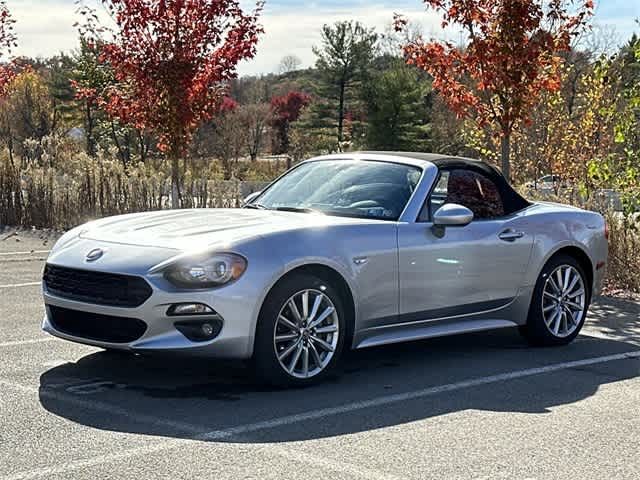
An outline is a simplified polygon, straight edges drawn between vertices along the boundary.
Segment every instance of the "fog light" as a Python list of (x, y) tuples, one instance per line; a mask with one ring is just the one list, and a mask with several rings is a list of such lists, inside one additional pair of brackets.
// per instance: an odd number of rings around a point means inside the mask
[(174, 323), (175, 328), (183, 334), (188, 339), (195, 342), (212, 340), (219, 335), (223, 325), (222, 319), (216, 315), (215, 317), (205, 320), (187, 320), (179, 321)]
[(172, 305), (167, 311), (167, 315), (171, 316), (190, 315), (215, 314), (216, 313), (213, 309), (206, 305), (201, 303), (181, 303)]
[(214, 332), (214, 328), (211, 324), (207, 323), (205, 323), (201, 325), (201, 330), (204, 336), (206, 337), (210, 337)]

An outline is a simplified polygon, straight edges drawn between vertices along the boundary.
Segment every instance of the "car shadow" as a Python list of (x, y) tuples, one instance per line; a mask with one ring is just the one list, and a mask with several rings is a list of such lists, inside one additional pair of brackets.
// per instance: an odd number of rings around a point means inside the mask
[[(242, 364), (170, 357), (145, 357), (104, 352), (91, 353), (75, 362), (62, 364), (43, 373), (40, 378), (40, 402), (46, 410), (77, 423), (105, 430), (180, 438), (192, 437), (194, 432), (181, 429), (179, 425), (193, 426), (201, 431), (217, 431), (242, 425), (253, 424), (352, 404), (357, 406), (317, 421), (286, 422), (228, 439), (234, 442), (278, 442), (314, 439), (349, 434), (417, 421), (468, 409), (536, 414), (547, 414), (552, 408), (582, 400), (594, 394), (602, 385), (640, 376), (637, 358), (558, 370), (553, 372), (427, 395), (411, 396), (413, 392), (469, 380), (567, 362), (639, 350), (635, 303), (604, 300), (598, 302), (589, 321), (590, 328), (609, 330), (616, 338), (582, 335), (570, 346), (559, 348), (530, 348), (514, 329), (462, 335), (348, 352), (343, 359), (343, 368), (320, 385), (300, 389), (284, 390), (262, 386), (251, 376), (251, 370)], [(365, 402), (398, 394), (402, 400), (365, 408)], [(138, 414), (164, 422), (138, 421)], [(99, 409), (90, 408), (93, 401), (101, 404)], [(116, 409), (103, 408), (105, 404)]]

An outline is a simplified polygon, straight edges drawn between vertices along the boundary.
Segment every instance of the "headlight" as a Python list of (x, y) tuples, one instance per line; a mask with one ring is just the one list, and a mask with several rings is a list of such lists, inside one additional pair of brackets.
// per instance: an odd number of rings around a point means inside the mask
[(243, 274), (247, 266), (246, 260), (240, 255), (228, 253), (214, 255), (200, 260), (186, 260), (171, 266), (165, 271), (165, 278), (178, 287), (187, 288), (203, 288), (220, 286), (237, 279)]

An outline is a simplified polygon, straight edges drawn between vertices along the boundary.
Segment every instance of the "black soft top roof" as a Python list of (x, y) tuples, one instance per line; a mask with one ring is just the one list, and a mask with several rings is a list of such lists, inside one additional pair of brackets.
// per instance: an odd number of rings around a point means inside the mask
[(410, 152), (365, 151), (360, 153), (367, 154), (388, 155), (428, 161), (434, 164), (441, 170), (448, 170), (460, 168), (475, 170), (491, 179), (495, 184), (500, 192), (504, 205), (505, 214), (509, 214), (524, 209), (531, 204), (512, 188), (500, 171), (496, 168), (480, 160), (432, 153)]

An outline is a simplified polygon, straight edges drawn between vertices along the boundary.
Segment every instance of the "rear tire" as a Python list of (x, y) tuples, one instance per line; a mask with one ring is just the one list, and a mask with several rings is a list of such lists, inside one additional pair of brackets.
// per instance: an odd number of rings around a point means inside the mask
[(585, 321), (591, 297), (591, 287), (588, 283), (586, 275), (582, 267), (576, 259), (568, 255), (560, 254), (551, 258), (543, 268), (536, 283), (529, 310), (527, 322), (520, 330), (525, 337), (532, 345), (541, 346), (556, 346), (569, 344), (579, 333)]
[(320, 381), (330, 373), (338, 362), (343, 349), (346, 335), (346, 319), (341, 297), (334, 288), (325, 281), (313, 275), (302, 273), (296, 273), (279, 282), (271, 291), (263, 304), (257, 325), (253, 359), (254, 369), (258, 378), (265, 383), (282, 387), (291, 387), (311, 385)]

